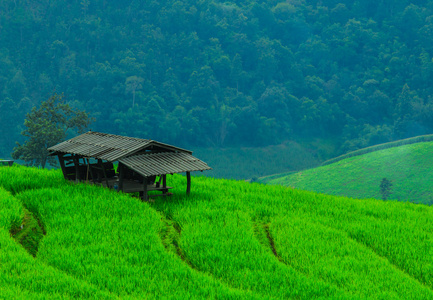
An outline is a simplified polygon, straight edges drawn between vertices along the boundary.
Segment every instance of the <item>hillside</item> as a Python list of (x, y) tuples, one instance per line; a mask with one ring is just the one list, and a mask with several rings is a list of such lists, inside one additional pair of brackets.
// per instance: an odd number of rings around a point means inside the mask
[[(430, 207), (408, 203), (353, 199), (315, 194), (278, 186), (268, 186), (228, 180), (204, 178), (193, 178), (193, 189), (190, 198), (184, 195), (185, 180), (184, 176), (173, 176), (168, 179), (176, 187), (172, 197), (145, 203), (131, 197), (93, 186), (64, 183), (60, 172), (34, 169), (16, 166), (0, 168), (0, 297), (10, 299), (76, 299), (131, 299), (154, 298), (183, 299), (187, 298), (274, 299), (363, 299), (367, 298), (396, 299), (433, 299), (432, 232), (429, 227), (433, 219), (433, 212)], [(45, 233), (39, 243), (32, 244), (37, 253), (34, 257), (13, 240), (31, 223), (23, 220), (26, 208), (38, 222)]]
[(431, 189), (433, 178), (432, 170), (433, 158), (431, 154), (433, 150), (433, 142), (422, 142), (413, 144), (394, 147), (343, 159), (330, 164), (288, 175), (276, 176), (266, 181), (267, 183), (294, 187), (298, 189), (318, 192), (333, 195), (342, 195), (357, 198), (374, 198), (381, 199), (380, 188), (380, 182), (384, 177), (392, 181), (393, 186), (390, 198), (402, 201), (408, 201), (416, 203), (433, 204), (433, 195)]
[(375, 144), (432, 132), (433, 117), (433, 42), (433, 1), (374, 1), (370, 0), (270, 1), (167, 0), (155, 1), (58, 0), (54, 1), (0, 1), (0, 111), (7, 111), (0, 119), (0, 156), (9, 157), (16, 141), (22, 141), (21, 133), (26, 113), (49, 97), (53, 92), (62, 93), (73, 107), (89, 112), (95, 120), (90, 129), (97, 131), (152, 139), (186, 148), (196, 147), (261, 147), (305, 139), (331, 139), (337, 148), (334, 155)]

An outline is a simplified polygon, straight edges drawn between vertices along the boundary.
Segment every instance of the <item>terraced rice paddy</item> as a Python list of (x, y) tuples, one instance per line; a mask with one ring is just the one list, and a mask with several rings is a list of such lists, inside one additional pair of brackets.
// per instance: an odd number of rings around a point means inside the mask
[[(172, 197), (144, 203), (135, 198), (98, 187), (81, 184), (77, 185), (64, 182), (60, 172), (18, 167), (0, 167), (0, 298), (15, 299), (70, 299), (74, 298), (105, 299), (151, 299), (155, 298), (182, 299), (316, 299), (433, 299), (433, 235), (432, 231), (433, 213), (429, 206), (397, 202), (384, 202), (376, 200), (358, 200), (299, 191), (289, 188), (210, 178), (193, 178), (192, 194), (188, 198), (184, 192), (187, 178), (175, 176), (169, 178), (175, 189)], [(29, 252), (14, 239), (31, 226), (36, 229), (43, 227), (41, 241), (28, 242), (26, 247), (37, 251)]]

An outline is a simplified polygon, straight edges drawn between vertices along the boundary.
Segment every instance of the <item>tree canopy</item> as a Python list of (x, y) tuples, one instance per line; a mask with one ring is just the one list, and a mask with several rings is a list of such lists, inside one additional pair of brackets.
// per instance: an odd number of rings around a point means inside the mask
[(48, 154), (48, 148), (63, 141), (66, 137), (68, 130), (74, 130), (82, 134), (91, 121), (86, 112), (72, 109), (63, 99), (63, 95), (55, 94), (41, 104), (39, 108), (33, 107), (30, 113), (27, 114), (24, 124), (26, 128), (22, 133), (27, 139), (23, 144), (17, 143), (17, 147), (15, 147), (12, 156), (15, 159), (20, 159), (26, 161), (28, 165), (33, 165), (45, 167), (47, 160), (51, 164), (55, 164), (55, 159), (49, 159)]
[(19, 137), (22, 121), (33, 106), (38, 105), (54, 90), (62, 91), (96, 119), (95, 130), (159, 140), (184, 146), (258, 146), (306, 138), (332, 138), (340, 145), (339, 152), (344, 152), (376, 143), (433, 132), (433, 16), (433, 1), (369, 1), (365, 0), (277, 1), (215, 1), (164, 0), (156, 2), (124, 1), (0, 1), (0, 109), (11, 113), (2, 116), (0, 123), (0, 152), (6, 152)]

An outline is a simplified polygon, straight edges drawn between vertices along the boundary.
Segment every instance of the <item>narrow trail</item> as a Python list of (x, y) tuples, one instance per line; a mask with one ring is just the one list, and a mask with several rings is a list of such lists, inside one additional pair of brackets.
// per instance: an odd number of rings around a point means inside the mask
[(10, 228), (10, 236), (18, 243), (34, 258), (36, 258), (41, 240), (43, 239), (46, 234), (45, 226), (39, 217), (37, 213), (29, 211), (27, 208), (24, 208), (24, 215), (20, 226), (15, 228)]
[(195, 266), (189, 260), (185, 255), (179, 244), (181, 233), (181, 228), (178, 223), (177, 223), (170, 218), (166, 217), (161, 219), (165, 226), (165, 230), (160, 233), (160, 237), (163, 243), (163, 244), (167, 251), (176, 253), (179, 258), (191, 268), (195, 270), (200, 272), (200, 270)]
[(274, 255), (281, 263), (286, 264), (283, 260), (278, 254), (276, 250), (275, 244), (272, 236), (270, 232), (269, 225), (270, 224), (263, 224), (263, 229), (265, 230), (267, 239), (268, 239), (271, 249)]
[(161, 220), (164, 225), (164, 229), (159, 234), (162, 242), (167, 252), (175, 253), (188, 267), (204, 276), (209, 277), (219, 282), (220, 284), (240, 293), (244, 293), (250, 299), (261, 299), (264, 297), (259, 293), (233, 286), (219, 278), (208, 272), (204, 272), (199, 268), (192, 263), (187, 257), (182, 249), (179, 244), (182, 232), (182, 228), (171, 216), (167, 215), (162, 211), (155, 209), (161, 216)]
[[(272, 236), (269, 228), (269, 224), (262, 222), (258, 221), (254, 221), (253, 224), (255, 234), (261, 245), (266, 248), (270, 248), (273, 254), (278, 260), (281, 264), (287, 265), (287, 264), (278, 254), (273, 237)], [(266, 238), (266, 243), (265, 241)]]

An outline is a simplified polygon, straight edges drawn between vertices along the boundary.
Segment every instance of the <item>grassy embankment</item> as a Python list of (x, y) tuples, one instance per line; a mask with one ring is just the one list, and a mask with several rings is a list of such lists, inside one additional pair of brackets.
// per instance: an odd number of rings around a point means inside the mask
[(392, 181), (393, 185), (390, 199), (428, 204), (433, 204), (433, 194), (431, 188), (433, 180), (432, 168), (433, 164), (433, 142), (428, 142), (433, 136), (425, 136), (362, 149), (328, 161), (319, 167), (289, 174), (283, 174), (265, 178), (263, 182), (293, 187), (299, 189), (334, 195), (341, 195), (356, 198), (374, 198), (381, 199), (380, 188), (379, 188), (382, 178), (386, 178)]
[[(184, 176), (169, 176), (170, 184), (176, 187), (172, 197), (145, 203), (131, 197), (93, 186), (68, 184), (62, 180), (60, 172), (20, 167), (0, 168), (0, 298), (16, 299), (87, 298), (110, 299), (165, 298), (300, 299), (361, 299), (370, 298), (393, 299), (433, 299), (432, 231), (433, 212), (430, 207), (398, 202), (385, 202), (374, 200), (357, 200), (298, 191), (288, 188), (209, 178), (193, 178), (193, 191), (190, 197), (184, 195), (185, 181)], [(13, 235), (26, 230), (26, 209), (43, 225), (45, 234), (38, 244), (26, 245), (38, 251), (34, 257), (15, 241)]]

